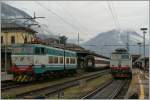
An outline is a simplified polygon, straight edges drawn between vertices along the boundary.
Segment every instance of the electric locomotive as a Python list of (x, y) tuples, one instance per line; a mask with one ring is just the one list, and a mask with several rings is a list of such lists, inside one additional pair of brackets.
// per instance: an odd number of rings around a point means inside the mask
[(13, 66), (11, 68), (11, 72), (13, 73), (14, 77), (14, 81), (21, 82), (27, 82), (35, 80), (42, 80), (46, 78), (53, 77), (61, 76), (69, 74), (74, 74), (76, 71), (77, 63), (76, 52), (61, 49), (48, 46), (49, 45), (37, 44), (14, 44), (13, 47), (13, 51), (11, 57)]
[(128, 78), (132, 78), (132, 59), (130, 55), (129, 54), (126, 49), (122, 48), (118, 48), (120, 49), (116, 49), (115, 52), (112, 53), (110, 63), (110, 67), (111, 73), (114, 78), (126, 78), (124, 77)]

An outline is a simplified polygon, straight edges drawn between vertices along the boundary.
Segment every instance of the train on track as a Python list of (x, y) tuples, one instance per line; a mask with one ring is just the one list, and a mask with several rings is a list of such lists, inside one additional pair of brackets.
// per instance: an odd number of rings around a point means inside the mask
[[(71, 75), (75, 74), (77, 69), (78, 69), (78, 63), (81, 63), (81, 60), (79, 60), (79, 55), (77, 52), (69, 50), (67, 50), (59, 48), (51, 47), (47, 45), (43, 44), (36, 43), (32, 44), (34, 43), (30, 44), (15, 44), (11, 47), (13, 47), (13, 51), (11, 56), (12, 62), (12, 66), (10, 69), (10, 71), (13, 75), (13, 81), (20, 82), (28, 82), (36, 80), (40, 80), (47, 79), (51, 77), (60, 77), (65, 76), (69, 74)], [(100, 69), (109, 68), (109, 58), (105, 58), (100, 56), (89, 54), (84, 57), (84, 61), (83, 63), (84, 67), (83, 69), (87, 71), (92, 71), (96, 69)]]
[(112, 53), (110, 61), (110, 67), (111, 73), (114, 78), (132, 78), (132, 59), (130, 55), (126, 49), (124, 48), (119, 48), (115, 50), (116, 51)]

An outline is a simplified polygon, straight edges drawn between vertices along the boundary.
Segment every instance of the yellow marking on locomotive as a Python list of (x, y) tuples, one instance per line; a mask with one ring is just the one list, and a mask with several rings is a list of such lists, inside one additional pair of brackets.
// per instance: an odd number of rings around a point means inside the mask
[(16, 82), (19, 76), (16, 76), (16, 78), (15, 80)]
[(26, 82), (28, 82), (30, 77), (29, 76), (26, 78)]
[(27, 75), (24, 81), (27, 82), (28, 81), (28, 77)]
[(19, 83), (20, 79), (21, 81), (22, 75), (20, 75), (17, 80)]
[(21, 80), (21, 82), (24, 82), (26, 77), (26, 75), (24, 75)]

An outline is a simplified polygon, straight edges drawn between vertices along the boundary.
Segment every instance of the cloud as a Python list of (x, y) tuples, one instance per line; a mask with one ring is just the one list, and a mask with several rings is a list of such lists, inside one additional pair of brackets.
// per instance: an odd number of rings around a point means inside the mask
[[(108, 7), (108, 2), (106, 1), (68, 1), (70, 2), (64, 1), (11, 1), (7, 2), (7, 3), (17, 8), (21, 9), (25, 11), (31, 15), (33, 15), (34, 11), (35, 11), (37, 16), (43, 16), (47, 18), (43, 19), (37, 19), (41, 24), (45, 24), (49, 27), (47, 29), (51, 31), (51, 33), (58, 34), (63, 34), (68, 36), (72, 39), (76, 37), (78, 32), (80, 33), (80, 37), (84, 40), (83, 42), (88, 40), (92, 38), (98, 34), (98, 33), (110, 30), (116, 28), (115, 23), (114, 25), (114, 20)], [(111, 6), (113, 10), (112, 10), (115, 16), (116, 15), (121, 26), (119, 27), (124, 28), (131, 28), (134, 30), (139, 31), (139, 29), (143, 26), (149, 26), (149, 8), (148, 1), (110, 1)], [(41, 4), (42, 5), (51, 10), (61, 17), (61, 18), (58, 17), (43, 7), (42, 7), (35, 2), (40, 2)], [(63, 19), (69, 23), (71, 23), (72, 24), (70, 25), (68, 24), (61, 20)], [(71, 25), (75, 26), (78, 28), (73, 28)]]

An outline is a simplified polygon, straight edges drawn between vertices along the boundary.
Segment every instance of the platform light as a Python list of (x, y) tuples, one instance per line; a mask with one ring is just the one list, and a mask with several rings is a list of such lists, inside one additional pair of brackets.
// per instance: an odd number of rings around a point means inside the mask
[(144, 47), (143, 51), (144, 55), (143, 54), (144, 61), (143, 59), (144, 64), (143, 62), (144, 70), (145, 73), (145, 66), (146, 68), (145, 63), (145, 36), (147, 28), (141, 28), (140, 30), (144, 31), (143, 32), (143, 45), (144, 45), (143, 49)]

